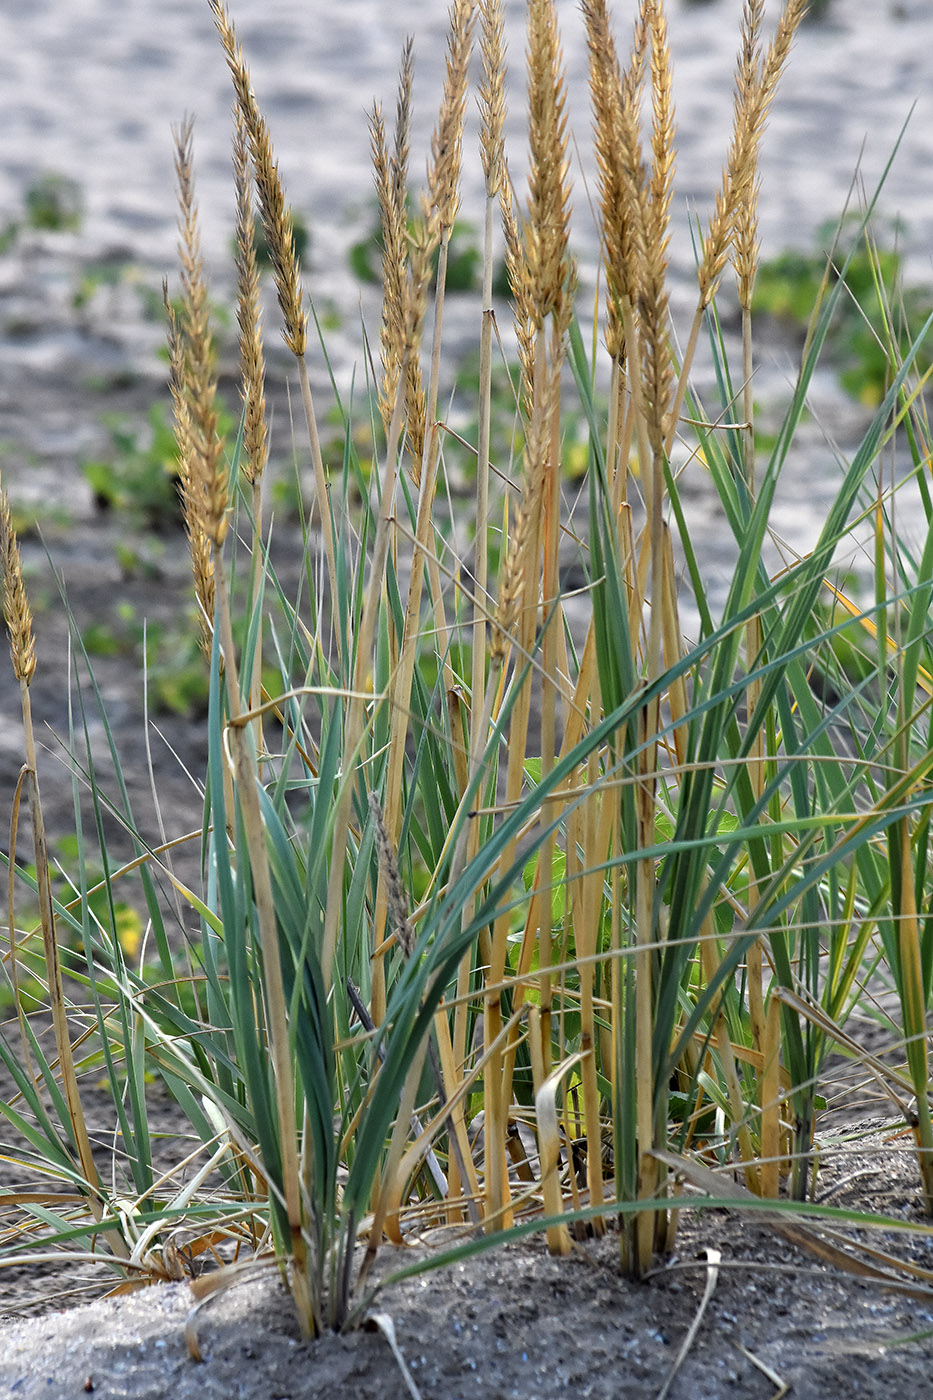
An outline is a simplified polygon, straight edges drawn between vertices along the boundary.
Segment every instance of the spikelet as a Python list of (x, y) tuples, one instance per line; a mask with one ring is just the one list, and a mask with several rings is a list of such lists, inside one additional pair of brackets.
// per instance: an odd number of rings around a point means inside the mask
[[(795, 36), (807, 7), (808, 0), (787, 0), (767, 55), (759, 70), (757, 57), (763, 10), (763, 0), (746, 0), (743, 14), (741, 43), (737, 64), (733, 130), (727, 162), (706, 237), (698, 276), (701, 305), (707, 305), (714, 295), (730, 252), (737, 217), (744, 219), (744, 227), (738, 232), (742, 251), (739, 272), (740, 286), (746, 278), (745, 289), (750, 298), (748, 279), (750, 261), (756, 262), (757, 154), (768, 113)], [(740, 215), (742, 204), (750, 206)]]
[(233, 25), (221, 0), (209, 0), (232, 75), (237, 104), (245, 122), (265, 235), (284, 324), (284, 340), (297, 359), (303, 356), (307, 347), (307, 322), (298, 259), (295, 251), (292, 218), (285, 202), (284, 190), (267, 125), (261, 113), (252, 88), (249, 72)]
[(415, 945), (415, 937), (409, 916), (408, 905), (396, 855), (386, 825), (383, 811), (376, 794), (371, 792), (369, 798), (370, 813), (373, 819), (375, 839), (380, 868), (385, 883), (388, 912), (395, 926), (399, 944), (405, 957), (410, 957)]
[(513, 300), (513, 313), (521, 375), (519, 398), (520, 409), (525, 419), (530, 419), (533, 405), (536, 315), (533, 295), (534, 290), (525, 253), (526, 245), (515, 211), (511, 183), (507, 163), (499, 189), (499, 202), (505, 241), (505, 265)]
[(191, 470), (194, 454), (193, 431), (186, 387), (187, 376), (184, 347), (174, 308), (169, 301), (167, 283), (163, 283), (163, 299), (168, 325), (168, 344), (170, 360), (170, 384), (175, 420), (175, 437), (178, 460), (182, 503), (196, 598), (199, 607), (201, 648), (209, 658), (211, 652), (215, 606), (215, 584), (213, 554), (211, 543), (198, 516), (195, 496), (191, 489)]
[(523, 456), (523, 490), (514, 531), (510, 535), (508, 549), (503, 570), (489, 652), (493, 659), (501, 659), (507, 648), (509, 635), (514, 627), (523, 603), (534, 601), (525, 597), (528, 563), (526, 556), (541, 510), (550, 449), (551, 411), (554, 395), (554, 379), (548, 373), (539, 391), (538, 411), (534, 414), (530, 423)]
[[(625, 353), (624, 333), (620, 309), (623, 304), (634, 305), (636, 297), (636, 259), (631, 211), (631, 173), (624, 169), (622, 159), (623, 87), (616, 47), (610, 28), (605, 0), (583, 0), (589, 58), (589, 82), (594, 115), (594, 134), (600, 196), (603, 256), (607, 285), (607, 319), (606, 342), (610, 355), (624, 365)], [(641, 21), (636, 33), (626, 93), (629, 103), (637, 102), (645, 53), (646, 35), (645, 25)]]
[[(807, 0), (788, 0), (761, 68), (760, 77), (754, 97), (749, 103), (747, 150), (743, 164), (736, 174), (739, 189), (733, 221), (733, 262), (736, 272), (740, 305), (750, 309), (757, 270), (760, 246), (758, 238), (758, 203), (760, 184), (758, 173), (758, 151), (770, 105), (789, 55), (793, 40), (807, 7)], [(747, 84), (752, 88), (757, 58), (757, 29), (752, 40), (746, 39), (746, 25), (743, 19), (743, 46), (740, 55), (740, 72), (748, 71)], [(751, 25), (760, 6), (760, 0), (751, 0), (747, 8), (753, 13), (747, 17)]]
[(233, 156), (236, 199), (235, 236), (238, 292), (237, 301), (241, 371), (241, 395), (244, 406), (245, 476), (254, 487), (260, 481), (267, 461), (268, 449), (265, 392), (265, 371), (259, 296), (259, 281), (254, 234), (247, 131), (241, 110), (237, 107), (234, 113), (234, 139)]
[(2, 578), (2, 608), (7, 629), (14, 672), (17, 678), (28, 687), (34, 675), (36, 664), (31, 612), (23, 578), (21, 559), (18, 542), (13, 526), (9, 504), (5, 489), (0, 485), (0, 574)]
[(452, 0), (449, 18), (449, 30), (444, 87), (438, 121), (432, 136), (431, 160), (428, 171), (427, 192), (424, 202), (425, 215), (433, 230), (452, 229), (459, 209), (462, 142), (469, 62), (472, 50), (475, 15), (473, 0)]
[(673, 373), (668, 344), (668, 298), (666, 283), (670, 207), (674, 165), (674, 123), (670, 59), (665, 22), (661, 0), (655, 0), (647, 8), (653, 112), (652, 131), (652, 164), (647, 193), (645, 243), (643, 254), (643, 282), (640, 301), (640, 315), (649, 439), (654, 453), (660, 452), (666, 437)]
[(407, 228), (407, 178), (412, 82), (412, 42), (410, 37), (403, 48), (393, 154), (388, 153), (384, 120), (378, 106), (374, 107), (370, 120), (373, 163), (382, 234), (383, 309), (380, 333), (382, 374), (379, 396), (379, 408), (387, 437), (396, 403), (408, 341), (412, 330), (409, 306), (409, 244)]
[(553, 313), (559, 320), (566, 316), (567, 292), (572, 270), (568, 253), (569, 221), (569, 198), (565, 94), (560, 46), (553, 0), (529, 0), (527, 65), (528, 73), (530, 159), (528, 217), (525, 233), (526, 252), (537, 329)]
[(184, 341), (183, 378), (188, 417), (189, 450), (184, 485), (187, 509), (214, 547), (221, 547), (227, 531), (228, 475), (224, 460), (224, 449), (217, 432), (216, 377), (214, 349), (209, 324), (207, 290), (203, 273), (192, 170), (192, 120), (188, 118), (174, 132), (176, 149), (175, 162), (180, 215), (180, 252), (183, 293), (182, 330)]
[(504, 129), (506, 110), (505, 88), (506, 72), (503, 12), (501, 0), (481, 0), (479, 8), (481, 20), (481, 45), (483, 72), (479, 93), (481, 120), (481, 158), (485, 179), (487, 198), (493, 198), (498, 194), (505, 176)]

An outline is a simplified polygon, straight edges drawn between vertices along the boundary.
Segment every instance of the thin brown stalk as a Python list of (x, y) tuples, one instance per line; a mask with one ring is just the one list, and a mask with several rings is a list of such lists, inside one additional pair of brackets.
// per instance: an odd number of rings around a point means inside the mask
[[(389, 430), (381, 484), (378, 520), (358, 637), (354, 689), (349, 702), (344, 737), (345, 753), (349, 762), (355, 758), (364, 734), (365, 712), (362, 700), (368, 671), (373, 664), (373, 651), (378, 613), (384, 598), (386, 563), (389, 555), (390, 527), (398, 478), (400, 447), (404, 415), (404, 395), (399, 387)], [(331, 987), (336, 954), (348, 834), (353, 798), (353, 784), (345, 778), (337, 800), (321, 963), (325, 987)], [(385, 1001), (384, 959), (376, 956), (373, 961), (371, 1008), (376, 1025), (381, 1022)]]
[[(569, 253), (570, 193), (568, 175), (565, 81), (555, 7), (551, 0), (533, 0), (529, 3), (527, 53), (530, 166), (525, 251), (536, 335), (532, 413), (529, 432), (539, 449), (542, 476), (540, 517), (533, 518), (523, 582), (523, 648), (530, 652), (538, 607), (540, 577), (542, 615), (550, 620), (542, 641), (541, 749), (542, 777), (550, 773), (556, 758), (559, 685), (557, 677), (557, 640), (561, 627), (558, 578), (558, 554), (560, 519), (560, 372), (573, 301), (573, 268)], [(536, 902), (540, 980), (542, 1055), (545, 1074), (550, 1072), (550, 1025), (553, 985), (549, 972), (554, 905), (550, 879), (546, 876), (542, 898)], [(539, 870), (551, 871), (556, 839), (551, 833), (539, 851)], [(511, 752), (526, 753), (527, 729), (519, 735), (511, 735)], [(544, 329), (550, 320), (550, 341)]]

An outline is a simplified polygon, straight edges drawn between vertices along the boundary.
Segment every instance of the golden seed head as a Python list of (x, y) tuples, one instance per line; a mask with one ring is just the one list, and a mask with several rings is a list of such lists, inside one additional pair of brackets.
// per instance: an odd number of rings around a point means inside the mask
[(572, 270), (567, 250), (569, 235), (569, 196), (565, 92), (554, 0), (529, 0), (527, 73), (528, 77), (530, 161), (528, 215), (525, 233), (525, 247), (538, 329), (550, 314), (561, 314)]
[(0, 573), (2, 577), (2, 606), (9, 639), (15, 677), (29, 686), (34, 675), (36, 664), (31, 612), (24, 583), (18, 542), (13, 526), (6, 490), (0, 487)]
[(427, 207), (429, 220), (436, 219), (440, 229), (452, 229), (458, 212), (463, 130), (469, 63), (472, 49), (475, 12), (473, 0), (452, 0), (449, 18), (449, 32), (444, 89), (438, 121), (432, 137), (432, 152), (428, 175)]
[(530, 418), (533, 405), (536, 316), (533, 295), (533, 287), (526, 257), (526, 246), (515, 211), (511, 181), (506, 163), (499, 189), (499, 204), (505, 240), (505, 264), (513, 301), (514, 322), (521, 373), (519, 404), (524, 417)]
[(412, 73), (412, 54), (410, 40), (403, 51), (393, 155), (389, 155), (384, 121), (379, 106), (374, 107), (370, 120), (373, 163), (383, 242), (383, 303), (380, 333), (382, 376), (379, 394), (379, 408), (387, 437), (398, 396), (409, 335), (409, 243), (407, 227), (407, 172)]
[(291, 352), (301, 359), (307, 347), (307, 313), (304, 309), (299, 265), (294, 243), (292, 215), (286, 205), (283, 185), (275, 159), (270, 135), (252, 88), (249, 72), (233, 25), (221, 0), (209, 0), (233, 80), (236, 99), (246, 127), (263, 225), (284, 324), (284, 338)]
[(763, 12), (762, 0), (747, 0), (743, 14), (741, 43), (737, 63), (732, 137), (728, 157), (704, 245), (699, 277), (701, 301), (705, 306), (714, 295), (726, 263), (738, 223), (738, 238), (741, 245), (739, 275), (740, 287), (750, 296), (750, 270), (757, 262), (757, 206), (756, 197), (758, 153), (767, 116), (795, 36), (807, 7), (807, 0), (788, 0), (764, 60), (760, 60), (760, 35)]
[(236, 255), (238, 288), (237, 313), (241, 367), (241, 394), (245, 412), (244, 433), (245, 458), (244, 469), (248, 480), (254, 485), (261, 479), (268, 456), (268, 442), (265, 397), (265, 370), (259, 295), (259, 279), (256, 254), (249, 168), (248, 137), (242, 113), (237, 106), (234, 115), (234, 172), (236, 195)]
[(181, 244), (180, 251), (183, 294), (181, 335), (170, 325), (170, 335), (177, 339), (176, 354), (181, 386), (180, 392), (187, 404), (187, 476), (186, 489), (197, 524), (217, 548), (221, 545), (228, 529), (227, 512), (229, 484), (223, 444), (218, 435), (215, 357), (209, 322), (207, 289), (203, 273), (192, 171), (192, 121), (188, 119), (175, 131), (176, 151), (175, 161), (179, 195)]
[(493, 198), (499, 191), (505, 173), (504, 155), (504, 126), (506, 111), (505, 86), (506, 75), (504, 25), (501, 0), (481, 0), (480, 6), (483, 73), (479, 96), (481, 116), (481, 155), (488, 197)]
[(188, 397), (185, 349), (174, 308), (169, 301), (167, 284), (163, 282), (163, 297), (167, 318), (170, 361), (170, 386), (174, 409), (176, 446), (178, 457), (182, 504), (196, 598), (200, 616), (200, 645), (206, 656), (210, 657), (215, 603), (215, 582), (212, 544), (205, 531), (199, 515), (200, 498), (192, 483), (198, 477), (192, 468), (197, 456)]

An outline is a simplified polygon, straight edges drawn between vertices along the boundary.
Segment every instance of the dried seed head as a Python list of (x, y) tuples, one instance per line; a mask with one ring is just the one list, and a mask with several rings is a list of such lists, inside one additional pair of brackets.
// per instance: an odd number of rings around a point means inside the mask
[(2, 606), (9, 639), (12, 662), (15, 676), (27, 686), (31, 683), (36, 665), (31, 613), (24, 583), (18, 542), (13, 526), (6, 490), (0, 487), (0, 573), (2, 577)]
[(743, 16), (741, 44), (737, 62), (733, 130), (728, 158), (704, 245), (699, 277), (701, 304), (706, 306), (714, 295), (726, 263), (738, 218), (742, 265), (738, 270), (741, 284), (744, 277), (749, 294), (748, 280), (751, 263), (757, 263), (757, 173), (758, 151), (768, 113), (795, 36), (809, 0), (788, 0), (763, 63), (758, 60), (763, 7), (762, 0), (746, 0)]
[(409, 39), (403, 49), (393, 153), (389, 156), (384, 122), (379, 107), (375, 107), (370, 119), (373, 162), (383, 241), (383, 306), (380, 332), (382, 375), (379, 397), (379, 408), (387, 437), (398, 396), (408, 344), (413, 331), (410, 298), (409, 241), (407, 226), (407, 180), (412, 80), (412, 43)]
[(481, 119), (481, 155), (488, 197), (493, 199), (499, 191), (505, 174), (504, 149), (504, 126), (506, 111), (505, 88), (506, 73), (503, 13), (501, 0), (481, 0), (479, 8), (481, 19), (481, 42), (483, 73), (479, 96)]
[(163, 299), (167, 318), (170, 361), (170, 385), (174, 409), (176, 446), (178, 457), (182, 505), (189, 548), (195, 592), (200, 615), (200, 646), (207, 656), (211, 653), (215, 599), (215, 585), (212, 547), (199, 516), (196, 495), (191, 489), (192, 465), (195, 455), (192, 425), (186, 387), (185, 351), (174, 308), (169, 301), (167, 284), (163, 282)]
[(373, 819), (376, 845), (381, 873), (385, 884), (388, 913), (395, 926), (399, 944), (406, 958), (411, 957), (415, 944), (415, 936), (411, 925), (406, 894), (402, 881), (395, 852), (386, 826), (383, 812), (377, 796), (371, 791), (369, 798), (370, 811)]
[(463, 130), (469, 62), (472, 50), (475, 15), (473, 0), (452, 0), (449, 18), (449, 33), (444, 88), (438, 122), (432, 137), (432, 152), (428, 175), (428, 190), (426, 206), (429, 221), (436, 222), (439, 229), (452, 229), (458, 212)]
[(530, 158), (528, 219), (525, 232), (526, 253), (538, 329), (550, 314), (561, 315), (572, 270), (567, 250), (569, 234), (569, 197), (565, 93), (554, 0), (529, 0), (527, 69), (528, 73)]
[(185, 485), (191, 511), (201, 529), (216, 548), (222, 544), (227, 530), (228, 478), (223, 445), (218, 435), (215, 358), (209, 323), (207, 290), (203, 273), (192, 171), (192, 122), (188, 118), (174, 132), (176, 147), (175, 163), (179, 197), (181, 241), (179, 247), (183, 291), (181, 335), (184, 344), (178, 362), (187, 413), (187, 478)]
[(551, 416), (560, 372), (559, 365), (545, 377), (541, 386), (535, 412), (530, 422), (523, 455), (523, 482), (522, 497), (514, 532), (510, 536), (496, 613), (496, 626), (492, 634), (490, 648), (492, 656), (497, 659), (504, 655), (508, 637), (518, 618), (522, 606), (532, 606), (536, 600), (528, 594), (532, 578), (536, 577), (537, 563), (529, 554), (538, 533), (538, 526), (544, 499), (544, 489), (551, 444)]
[[(594, 115), (595, 147), (600, 195), (603, 255), (607, 286), (607, 347), (612, 357), (624, 364), (625, 351), (622, 306), (635, 304), (633, 230), (630, 212), (632, 202), (628, 187), (632, 179), (622, 162), (623, 86), (615, 44), (610, 28), (605, 0), (583, 0), (589, 55), (589, 82)], [(645, 30), (643, 24), (633, 49), (633, 64), (644, 61)], [(633, 91), (637, 94), (640, 76)]]
[(673, 373), (668, 341), (667, 255), (669, 243), (669, 214), (674, 164), (674, 125), (670, 57), (663, 11), (660, 3), (651, 3), (647, 8), (653, 110), (652, 133), (652, 166), (645, 207), (646, 223), (643, 254), (643, 282), (639, 304), (649, 438), (654, 452), (660, 451), (666, 439)]
[(534, 290), (526, 256), (526, 245), (515, 212), (511, 183), (507, 163), (499, 189), (500, 210), (505, 238), (505, 264), (513, 299), (514, 320), (521, 373), (519, 402), (524, 418), (531, 419), (533, 406), (536, 314), (533, 296)]
[(241, 48), (237, 41), (235, 29), (221, 0), (209, 0), (232, 75), (237, 102), (245, 123), (254, 170), (262, 220), (284, 323), (284, 338), (290, 350), (299, 358), (304, 355), (307, 345), (307, 314), (304, 308), (299, 264), (294, 244), (292, 217), (285, 203), (284, 190), (276, 161), (268, 128), (257, 103)]
[(235, 232), (238, 294), (237, 307), (241, 369), (241, 394), (245, 412), (244, 431), (245, 460), (244, 469), (248, 480), (254, 485), (261, 479), (268, 456), (268, 443), (264, 381), (265, 373), (259, 295), (259, 280), (255, 243), (247, 132), (241, 110), (237, 106), (234, 113), (234, 145), (233, 156), (236, 197), (236, 217)]

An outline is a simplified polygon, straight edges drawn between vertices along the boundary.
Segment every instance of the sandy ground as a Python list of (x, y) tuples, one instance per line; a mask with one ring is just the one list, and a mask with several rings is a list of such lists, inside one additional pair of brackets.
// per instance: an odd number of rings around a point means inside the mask
[[(820, 1257), (829, 1236), (823, 1226), (803, 1248), (789, 1242), (780, 1226), (750, 1215), (710, 1210), (682, 1212), (677, 1252), (646, 1281), (636, 1285), (620, 1277), (617, 1235), (578, 1244), (568, 1259), (553, 1258), (535, 1237), (388, 1286), (370, 1308), (382, 1318), (351, 1334), (303, 1343), (287, 1291), (275, 1270), (266, 1269), (197, 1303), (189, 1283), (162, 1284), (80, 1307), (0, 1323), (0, 1396), (26, 1400), (67, 1400), (85, 1393), (129, 1400), (206, 1400), (296, 1400), (319, 1395), (385, 1400), (416, 1393), (424, 1400), (544, 1400), (568, 1394), (597, 1400), (668, 1395), (674, 1400), (775, 1400), (784, 1393), (805, 1400), (929, 1395), (933, 1347), (933, 1237), (925, 1233), (872, 1234), (871, 1247), (895, 1250), (914, 1276), (901, 1271), (900, 1287), (884, 1286), (829, 1266)], [(902, 1138), (874, 1131), (866, 1140), (827, 1148), (821, 1195), (834, 1206), (869, 1207), (918, 1225), (915, 1166)], [(387, 1248), (380, 1256), (382, 1277), (430, 1253)], [(0, 1292), (0, 1304), (11, 1311), (30, 1304), (30, 1284), (22, 1279)], [(37, 1307), (55, 1306), (46, 1277)], [(848, 1248), (866, 1241), (855, 1232)]]

